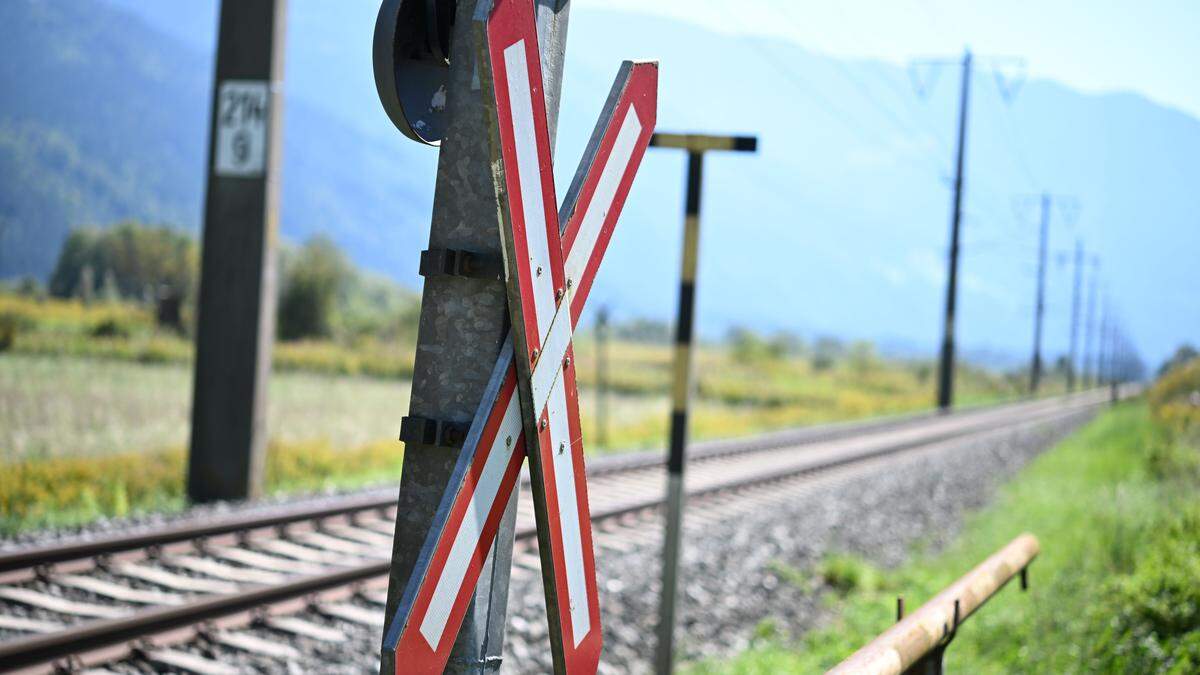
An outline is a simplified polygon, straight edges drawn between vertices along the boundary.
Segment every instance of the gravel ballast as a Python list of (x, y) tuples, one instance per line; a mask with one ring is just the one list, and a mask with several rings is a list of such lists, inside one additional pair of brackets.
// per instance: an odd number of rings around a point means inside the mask
[[(829, 552), (852, 552), (884, 567), (904, 563), (916, 543), (927, 543), (937, 550), (955, 538), (967, 513), (987, 503), (998, 487), (1032, 459), (1090, 418), (1093, 412), (1081, 412), (1059, 420), (991, 434), (972, 440), (956, 440), (883, 460), (837, 470), (759, 500), (725, 518), (713, 517), (700, 504), (688, 509), (675, 642), (681, 660), (730, 655), (746, 648), (757, 626), (767, 620), (785, 634), (796, 635), (818, 624), (824, 615), (820, 589), (798, 587), (786, 581), (780, 567), (809, 571)], [(605, 642), (603, 670), (610, 672), (649, 672), (653, 663), (661, 568), (659, 543), (652, 541), (620, 554), (602, 547), (609, 534), (597, 536), (597, 558)], [(511, 672), (544, 672), (550, 669), (541, 581), (537, 574), (513, 575), (504, 670)], [(661, 533), (659, 517), (645, 527)]]
[[(797, 585), (788, 579), (803, 577), (828, 553), (853, 552), (883, 567), (903, 563), (917, 544), (930, 544), (935, 551), (956, 538), (966, 513), (988, 503), (997, 488), (1033, 458), (1089, 419), (1095, 411), (1081, 411), (1050, 421), (948, 441), (728, 497), (691, 503), (686, 512), (676, 644), (681, 661), (730, 655), (744, 649), (765, 620), (783, 635), (797, 635), (825, 621), (828, 611), (816, 582)], [(654, 654), (661, 567), (661, 516), (647, 515), (622, 526), (597, 528), (595, 538), (605, 643), (602, 667), (603, 672), (650, 672)], [(218, 645), (196, 643), (175, 647), (249, 669), (270, 672), (365, 672), (377, 668), (380, 631), (304, 611), (298, 616), (346, 632), (347, 641), (334, 645), (302, 640), (260, 627), (248, 629), (263, 638), (291, 644), (304, 654), (302, 661), (289, 663), (252, 656)], [(539, 571), (518, 565), (513, 570), (503, 672), (548, 672), (550, 668), (542, 585)], [(172, 516), (145, 518), (139, 526), (226, 512), (232, 505), (219, 505)], [(152, 672), (152, 664), (133, 661), (113, 669), (123, 672)], [(106, 522), (89, 530), (98, 535), (120, 528)], [(62, 535), (46, 533), (46, 540)]]

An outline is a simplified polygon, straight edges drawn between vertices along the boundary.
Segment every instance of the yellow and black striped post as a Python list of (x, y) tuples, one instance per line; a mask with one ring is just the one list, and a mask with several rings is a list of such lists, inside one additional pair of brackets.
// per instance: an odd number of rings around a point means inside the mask
[(673, 637), (683, 501), (683, 476), (687, 430), (688, 404), (691, 386), (691, 370), (698, 254), (703, 155), (709, 150), (756, 151), (758, 138), (750, 136), (722, 136), (655, 133), (650, 143), (651, 147), (683, 149), (688, 152), (683, 251), (673, 370), (672, 403), (668, 468), (668, 491), (661, 598), (656, 659), (656, 671), (662, 675), (673, 670)]

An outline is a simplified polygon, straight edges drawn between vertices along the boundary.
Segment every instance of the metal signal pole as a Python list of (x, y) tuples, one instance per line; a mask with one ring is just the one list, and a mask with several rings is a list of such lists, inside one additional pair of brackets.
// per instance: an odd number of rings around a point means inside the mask
[(1108, 358), (1110, 363), (1109, 368), (1110, 373), (1109, 382), (1116, 383), (1121, 382), (1121, 373), (1124, 360), (1124, 336), (1121, 332), (1120, 328), (1115, 327), (1112, 331), (1112, 356)]
[(1116, 392), (1116, 355), (1118, 327), (1116, 320), (1111, 311), (1111, 307), (1106, 307), (1106, 322), (1107, 328), (1105, 342), (1105, 381), (1110, 390), (1110, 401), (1115, 403), (1117, 399)]
[(1067, 372), (1068, 382), (1068, 391), (1072, 393), (1076, 390), (1079, 378), (1078, 357), (1078, 344), (1081, 303), (1082, 271), (1084, 260), (1084, 251), (1082, 239), (1077, 239), (1075, 251), (1071, 316), (1069, 355), (1069, 364)]
[(598, 312), (596, 322), (596, 362), (597, 402), (596, 407), (597, 447), (607, 447), (608, 443), (608, 400), (608, 339), (609, 315), (607, 307), (602, 306)]
[(275, 325), (276, 241), (281, 141), (285, 0), (242, 0), (221, 2), (210, 133), (210, 145), (198, 310), (191, 435), (187, 477), (187, 495), (194, 502), (251, 498), (261, 493), (266, 437), (265, 407)]
[(1095, 316), (1097, 300), (1099, 269), (1099, 260), (1097, 256), (1091, 256), (1092, 272), (1090, 278), (1085, 322), (1084, 326), (1085, 330), (1083, 362), (1083, 378), (1085, 387), (1090, 387), (1096, 385), (1096, 366), (1094, 357), (1095, 337)]
[(1037, 284), (1035, 304), (1034, 339), (1030, 375), (1030, 395), (1036, 395), (1040, 383), (1042, 368), (1041, 343), (1044, 312), (1045, 281), (1048, 233), (1050, 213), (1051, 199), (1050, 194), (1042, 194), (1041, 199), (1041, 219), (1039, 244), (1038, 280)]
[(943, 336), (940, 359), (938, 399), (938, 408), (947, 412), (953, 405), (953, 385), (955, 357), (954, 332), (957, 289), (957, 277), (964, 174), (964, 166), (972, 56), (968, 49), (963, 57), (956, 159), (956, 164), (948, 270)]
[(1098, 382), (1102, 385), (1108, 383), (1108, 338), (1110, 330), (1110, 323), (1111, 315), (1110, 308), (1106, 300), (1100, 324), (1098, 339), (1097, 372)]
[[(444, 112), (428, 249), (422, 256), (423, 287), (409, 415), (402, 420), (401, 439), (405, 441), (386, 614), (394, 617), (460, 453), (466, 431), (476, 412), (509, 329), (505, 285), (484, 263), (501, 260), (501, 243), (497, 233), (497, 203), (476, 59), (475, 2), (425, 3), (383, 0), (377, 25), (376, 51), (377, 83), (383, 93), (394, 83), (390, 59), (396, 54), (406, 56), (410, 50), (397, 48), (387, 34), (393, 29), (400, 38), (418, 29), (405, 23), (404, 7), (444, 7), (457, 12), (449, 23), (448, 59), (439, 56), (429, 62), (445, 69)], [(446, 673), (495, 673), (501, 667), (518, 491), (514, 490), (482, 569), (446, 667)], [(570, 2), (566, 0), (537, 0), (539, 40), (551, 150), (555, 139)], [(396, 662), (393, 650), (383, 649), (381, 673), (404, 672), (406, 664)], [(438, 127), (424, 119), (408, 128), (397, 123), (405, 135)], [(453, 258), (464, 263), (447, 267), (433, 263)], [(404, 111), (416, 115), (429, 111), (423, 104)], [(411, 80), (414, 87), (429, 78), (424, 74)]]

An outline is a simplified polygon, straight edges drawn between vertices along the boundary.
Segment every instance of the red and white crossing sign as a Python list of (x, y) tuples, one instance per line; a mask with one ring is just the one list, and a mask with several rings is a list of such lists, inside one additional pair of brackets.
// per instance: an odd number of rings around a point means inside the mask
[(555, 667), (560, 671), (595, 671), (600, 656), (601, 635), (571, 337), (654, 127), (657, 101), (657, 63), (623, 63), (562, 207), (557, 211), (532, 0), (483, 0), (478, 14), (481, 81), (496, 167), (496, 186), (502, 221), (513, 328), (502, 350), (420, 555), (385, 636), (384, 647), (395, 651), (396, 672), (442, 672), (528, 449)]

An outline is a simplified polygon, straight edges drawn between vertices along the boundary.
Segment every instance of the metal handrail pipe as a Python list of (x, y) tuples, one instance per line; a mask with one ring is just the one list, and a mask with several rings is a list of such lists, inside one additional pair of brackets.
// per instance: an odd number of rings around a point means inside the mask
[(831, 675), (861, 674), (884, 675), (901, 675), (929, 655), (946, 645), (959, 625), (992, 597), (1014, 577), (1023, 573), (1040, 550), (1037, 538), (1027, 533), (1019, 536), (919, 608), (863, 647), (830, 671)]

